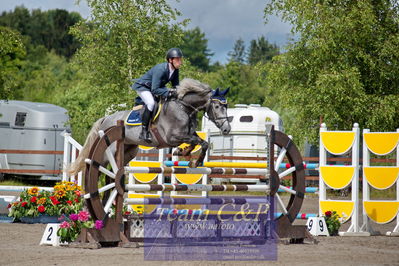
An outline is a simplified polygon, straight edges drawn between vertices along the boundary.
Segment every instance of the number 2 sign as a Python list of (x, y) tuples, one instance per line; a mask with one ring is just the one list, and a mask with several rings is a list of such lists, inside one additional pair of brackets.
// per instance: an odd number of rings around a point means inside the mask
[(59, 246), (60, 244), (60, 237), (56, 235), (59, 228), (60, 224), (56, 223), (49, 223), (48, 225), (47, 223), (46, 229), (45, 229), (41, 240), (40, 245), (48, 245)]

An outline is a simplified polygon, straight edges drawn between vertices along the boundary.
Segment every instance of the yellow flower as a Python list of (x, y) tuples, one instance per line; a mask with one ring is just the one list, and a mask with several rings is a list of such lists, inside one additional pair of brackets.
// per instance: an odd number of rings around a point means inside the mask
[(33, 187), (29, 189), (28, 192), (29, 195), (37, 195), (39, 191), (39, 188), (35, 187)]
[(65, 196), (66, 194), (65, 190), (58, 190), (60, 191), (56, 191), (55, 195), (57, 198), (61, 198)]
[(55, 187), (54, 185), (54, 190), (56, 191), (60, 190), (64, 190), (64, 186), (60, 185), (56, 185)]
[(38, 199), (37, 204), (40, 205), (45, 203), (46, 202), (46, 198), (43, 197), (43, 198)]

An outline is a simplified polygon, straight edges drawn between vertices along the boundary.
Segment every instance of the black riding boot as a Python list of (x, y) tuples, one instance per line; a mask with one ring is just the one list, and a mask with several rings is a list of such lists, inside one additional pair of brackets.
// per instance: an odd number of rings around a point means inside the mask
[(150, 132), (149, 131), (149, 125), (152, 114), (152, 110), (151, 112), (146, 106), (142, 116), (142, 130), (139, 136), (139, 139), (145, 140), (147, 143), (151, 143), (152, 141), (152, 137)]

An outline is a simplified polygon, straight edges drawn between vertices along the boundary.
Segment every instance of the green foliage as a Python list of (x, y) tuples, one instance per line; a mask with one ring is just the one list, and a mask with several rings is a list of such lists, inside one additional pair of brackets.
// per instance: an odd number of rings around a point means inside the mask
[(208, 73), (203, 76), (203, 81), (209, 84), (213, 88), (219, 87), (223, 89), (230, 87), (230, 91), (228, 95), (228, 100), (231, 107), (238, 103), (245, 104), (262, 104), (265, 99), (265, 86), (259, 78), (260, 72), (255, 68), (249, 65), (242, 64), (235, 61), (231, 61), (217, 71)]
[[(94, 0), (88, 0), (88, 4), (91, 9), (91, 21), (82, 20), (71, 29), (72, 34), (79, 40), (82, 46), (78, 51), (73, 61), (73, 68), (78, 70), (77, 74), (79, 78), (65, 94), (60, 97), (59, 101), (69, 112), (72, 122), (74, 137), (76, 137), (76, 133), (86, 135), (87, 131), (95, 120), (105, 115), (106, 110), (111, 111), (132, 106), (135, 94), (130, 87), (134, 78), (137, 78), (154, 65), (165, 60), (165, 53), (171, 47), (179, 46), (183, 33), (181, 28), (185, 23), (172, 23), (180, 13), (169, 7), (165, 0), (154, 0), (150, 1), (138, 0), (130, 1), (120, 0), (116, 1)], [(120, 107), (123, 103), (126, 107)]]
[(25, 48), (22, 42), (22, 38), (19, 33), (9, 28), (0, 26), (0, 99), (7, 99), (12, 97), (14, 87), (18, 86), (21, 81), (21, 77), (19, 71), (23, 65), (26, 52)]
[(56, 54), (70, 58), (79, 46), (79, 43), (74, 39), (72, 35), (68, 33), (70, 27), (82, 19), (79, 13), (58, 9), (45, 11), (38, 9), (32, 10), (31, 12), (26, 8), (22, 6), (18, 6), (13, 11), (7, 12), (3, 12), (0, 17), (0, 25), (12, 28), (18, 31), (23, 35), (29, 37), (30, 41), (34, 46), (43, 45), (49, 51), (54, 50)]
[(248, 54), (248, 63), (251, 65), (255, 65), (260, 62), (265, 63), (271, 60), (274, 56), (279, 54), (279, 49), (277, 45), (275, 44), (270, 44), (263, 35), (256, 40), (251, 40), (249, 49)]
[(293, 24), (293, 32), (300, 36), (287, 47), (287, 52), (276, 57), (266, 66), (268, 87), (273, 89), (275, 100), (286, 110), (295, 116), (289, 126), (289, 133), (303, 139), (306, 135), (313, 142), (317, 142), (319, 119), (327, 123), (330, 129), (350, 129), (355, 121), (362, 127), (377, 131), (391, 131), (399, 127), (398, 115), (399, 111), (399, 52), (397, 48), (399, 43), (399, 29), (398, 10), (394, 1), (316, 1), (273, 0), (265, 9), (266, 14), (277, 13), (281, 14), (284, 20)]
[(211, 68), (209, 67), (210, 57), (213, 55), (208, 48), (208, 41), (205, 37), (205, 34), (201, 31), (199, 27), (197, 27), (191, 30), (186, 30), (183, 37), (181, 46), (182, 52), (183, 50), (184, 57), (188, 59), (192, 65), (198, 68), (203, 71), (207, 71)]
[[(58, 94), (64, 91), (63, 85), (71, 78), (68, 73), (68, 65), (65, 58), (57, 55), (53, 52), (49, 52), (42, 46), (36, 46), (35, 52), (31, 51), (27, 61), (20, 73), (24, 80), (16, 90), (15, 96), (17, 99), (36, 102), (44, 102), (55, 103)], [(36, 56), (41, 58), (35, 58)]]
[(338, 231), (341, 225), (340, 218), (336, 211), (326, 211), (323, 217), (325, 219), (328, 231), (330, 236), (334, 236), (338, 235)]

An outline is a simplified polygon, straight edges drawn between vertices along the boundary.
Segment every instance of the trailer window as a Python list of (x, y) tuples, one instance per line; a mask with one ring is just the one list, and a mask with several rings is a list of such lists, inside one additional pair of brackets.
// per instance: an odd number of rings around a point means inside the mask
[(240, 122), (252, 122), (253, 120), (253, 116), (241, 116), (240, 118)]
[(8, 122), (0, 122), (0, 127), (10, 127), (10, 123)]
[(28, 113), (21, 112), (17, 112), (15, 122), (15, 126), (21, 126), (21, 127), (25, 126), (26, 114)]
[(228, 122), (231, 123), (233, 120), (234, 116), (229, 116), (228, 118)]

